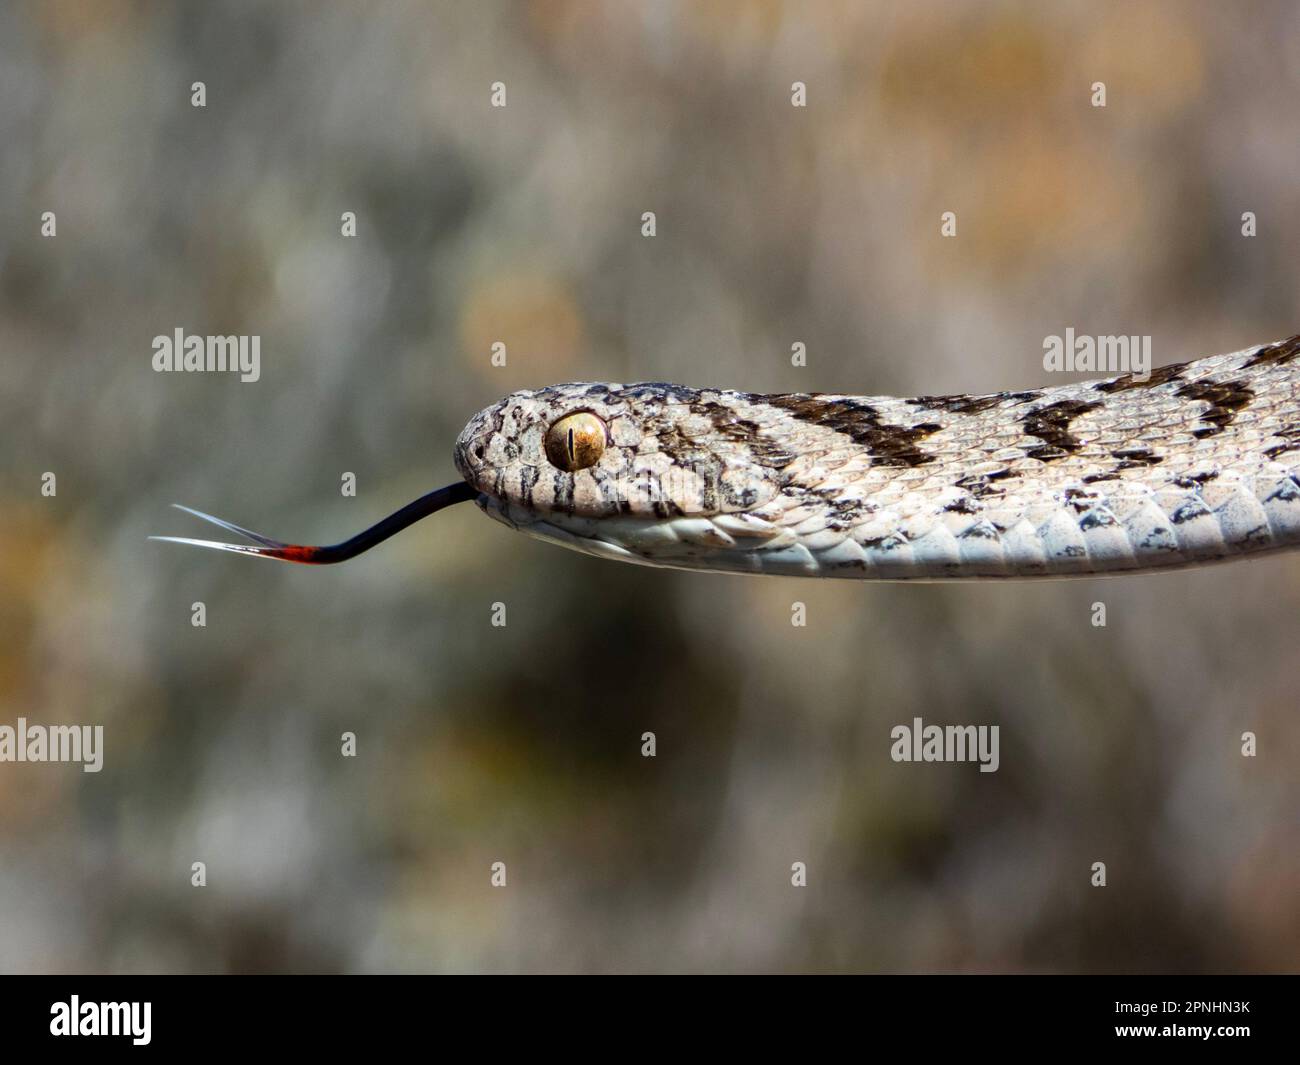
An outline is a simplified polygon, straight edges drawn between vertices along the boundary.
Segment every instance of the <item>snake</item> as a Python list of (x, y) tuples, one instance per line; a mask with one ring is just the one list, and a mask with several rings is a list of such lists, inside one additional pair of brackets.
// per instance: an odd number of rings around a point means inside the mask
[(568, 383), (512, 393), (472, 417), (455, 442), (453, 460), (462, 480), (421, 497), (347, 541), (323, 547), (281, 542), (188, 507), (175, 506), (251, 541), (241, 544), (168, 536), (157, 539), (300, 563), (325, 564), (352, 558), (429, 514), (468, 500), (511, 530), (604, 559), (675, 569), (824, 578), (939, 581), (1074, 577), (1155, 571), (1263, 556), (1300, 545), (1300, 341), (1300, 335), (1243, 350), (1103, 379), (1014, 392), (905, 398), (814, 393), (763, 394), (662, 383)]

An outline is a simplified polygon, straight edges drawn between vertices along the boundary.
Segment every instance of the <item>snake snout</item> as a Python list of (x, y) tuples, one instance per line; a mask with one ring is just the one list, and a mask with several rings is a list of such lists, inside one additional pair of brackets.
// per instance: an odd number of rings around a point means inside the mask
[(488, 411), (483, 411), (473, 417), (458, 436), (453, 449), (453, 458), (455, 466), (464, 480), (474, 487), (479, 488), (481, 478), (490, 465), (487, 459), (487, 449), (491, 434), (490, 425), (487, 417)]

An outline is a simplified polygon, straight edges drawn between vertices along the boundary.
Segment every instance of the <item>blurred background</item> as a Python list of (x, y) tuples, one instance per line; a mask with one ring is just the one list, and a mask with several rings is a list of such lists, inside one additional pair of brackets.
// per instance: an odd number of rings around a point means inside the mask
[[(167, 504), (182, 501), (285, 539), (331, 543), (455, 476), (451, 442), (472, 413), (512, 390), (566, 380), (667, 380), (748, 390), (934, 394), (1043, 386), (1042, 338), (1060, 332), (1151, 334), (1157, 365), (1266, 342), (1300, 331), (1300, 10), (1290, 4), (651, 3), (307, 4), (41, 3), (0, 6), (0, 723), (103, 724), (105, 768), (0, 763), (0, 968), (6, 971), (1293, 971), (1300, 963), (1300, 744), (1294, 677), (1300, 558), (1144, 578), (998, 586), (898, 586), (699, 575), (613, 565), (531, 541), (458, 506), (337, 570), (274, 565), (147, 542), (148, 533), (213, 534)], [(1001, 726), (1001, 770), (891, 762), (889, 729), (914, 718)], [(152, 338), (175, 331), (261, 336), (261, 380), (152, 372)], [(957, 213), (957, 238), (939, 236), (941, 212)], [(508, 887), (489, 886), (493, 861), (507, 863)], [(807, 862), (808, 887), (790, 886), (793, 861)], [(1106, 862), (1108, 887), (1090, 887), (1092, 862)], [(1245, 730), (1258, 734), (1258, 758), (1240, 755)], [(357, 734), (357, 757), (340, 757), (342, 732)], [(791, 107), (792, 82), (807, 84), (807, 108)], [(208, 886), (191, 887), (192, 862), (206, 862)]]

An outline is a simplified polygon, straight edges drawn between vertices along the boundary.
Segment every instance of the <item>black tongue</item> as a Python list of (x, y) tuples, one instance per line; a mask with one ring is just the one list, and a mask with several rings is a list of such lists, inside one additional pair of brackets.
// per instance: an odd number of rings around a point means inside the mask
[(466, 482), (458, 482), (429, 493), (415, 500), (353, 537), (338, 544), (321, 546), (286, 543), (275, 540), (202, 512), (178, 505), (178, 508), (251, 540), (258, 546), (251, 546), (177, 537), (150, 537), (155, 540), (179, 543), (304, 564), (331, 564), (344, 561), (366, 551), (427, 516), (449, 506), (476, 498), (478, 492)]

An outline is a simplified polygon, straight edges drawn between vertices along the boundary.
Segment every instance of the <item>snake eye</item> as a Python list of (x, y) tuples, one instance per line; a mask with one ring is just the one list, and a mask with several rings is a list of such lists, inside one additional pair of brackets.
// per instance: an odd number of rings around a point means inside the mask
[(555, 467), (568, 472), (574, 472), (595, 465), (603, 455), (607, 440), (607, 432), (605, 424), (599, 417), (588, 411), (579, 411), (567, 415), (554, 422), (547, 431), (544, 443), (547, 458)]

